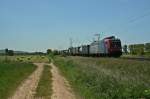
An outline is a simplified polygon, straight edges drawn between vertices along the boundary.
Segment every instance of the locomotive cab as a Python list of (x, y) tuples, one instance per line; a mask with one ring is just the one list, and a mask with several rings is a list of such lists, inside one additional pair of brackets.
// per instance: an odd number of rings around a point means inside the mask
[(122, 50), (121, 43), (120, 39), (116, 39), (113, 35), (112, 37), (105, 38), (105, 44), (107, 51), (106, 53), (110, 56), (116, 57), (120, 57), (122, 54)]

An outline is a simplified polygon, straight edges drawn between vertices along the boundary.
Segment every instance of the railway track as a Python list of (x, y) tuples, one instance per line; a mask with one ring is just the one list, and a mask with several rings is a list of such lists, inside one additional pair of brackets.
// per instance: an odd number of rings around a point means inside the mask
[(121, 57), (121, 59), (127, 59), (132, 60), (145, 61), (150, 61), (150, 58), (140, 57)]

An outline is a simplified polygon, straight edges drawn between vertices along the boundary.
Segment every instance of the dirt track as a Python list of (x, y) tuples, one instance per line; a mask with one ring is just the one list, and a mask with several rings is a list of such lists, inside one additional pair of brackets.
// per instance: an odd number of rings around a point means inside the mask
[[(22, 83), (17, 89), (13, 96), (8, 99), (35, 99), (34, 96), (36, 89), (38, 85), (38, 83), (40, 79), (41, 74), (42, 74), (44, 63), (35, 63), (36, 66), (37, 64), (37, 69), (23, 82)], [(51, 98), (52, 99), (76, 99), (75, 96), (72, 91), (69, 85), (69, 82), (61, 75), (60, 74), (58, 68), (52, 63), (49, 65), (53, 68), (51, 69), (52, 75), (52, 88), (53, 92)]]
[(53, 83), (52, 84), (53, 88), (52, 86), (53, 92), (51, 99), (75, 99), (75, 96), (72, 92), (68, 82), (63, 76), (61, 76), (59, 72), (57, 67), (52, 63), (51, 64), (52, 70), (51, 68), (52, 73), (52, 77)]
[(8, 99), (33, 99), (34, 97), (35, 91), (39, 81), (40, 77), (41, 73), (42, 75), (43, 67), (44, 63), (35, 63), (36, 66), (37, 64), (37, 69), (22, 83), (16, 91), (14, 95)]

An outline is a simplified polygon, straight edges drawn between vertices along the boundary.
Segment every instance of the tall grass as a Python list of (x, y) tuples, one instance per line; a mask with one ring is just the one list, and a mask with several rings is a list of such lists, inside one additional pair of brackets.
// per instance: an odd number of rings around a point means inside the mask
[(6, 99), (13, 94), (16, 89), (18, 86), (19, 85), (20, 85), (22, 81), (28, 77), (36, 68), (36, 66), (32, 64), (28, 63), (11, 62), (8, 63), (0, 62), (0, 99)]
[(109, 58), (93, 58), (73, 57), (68, 57), (64, 58), (60, 57), (56, 57), (58, 58), (55, 58), (55, 64), (59, 67), (63, 74), (67, 77), (75, 91), (78, 94), (83, 98), (88, 99), (132, 99), (143, 98), (147, 99), (150, 98), (150, 62), (146, 61), (125, 60), (121, 59)]

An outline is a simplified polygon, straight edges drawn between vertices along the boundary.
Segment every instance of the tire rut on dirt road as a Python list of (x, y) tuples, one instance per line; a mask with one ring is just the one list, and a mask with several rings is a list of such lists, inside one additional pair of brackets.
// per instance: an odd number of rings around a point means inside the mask
[(39, 80), (43, 70), (44, 63), (35, 63), (33, 64), (37, 65), (37, 69), (22, 83), (18, 88), (13, 96), (8, 99), (34, 99), (34, 95), (37, 87), (38, 85)]
[(52, 63), (50, 64), (52, 68), (51, 70), (52, 74), (52, 79), (53, 83), (52, 81), (52, 87), (53, 93), (51, 97), (51, 99), (76, 99), (74, 93), (73, 95), (73, 91), (72, 91), (68, 81), (61, 75), (60, 74), (58, 68)]

